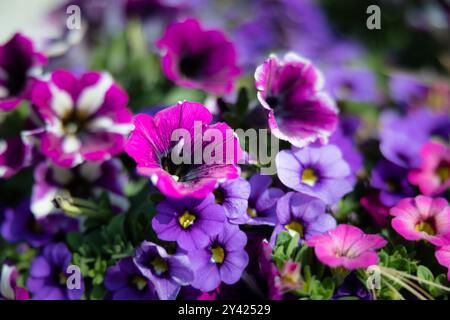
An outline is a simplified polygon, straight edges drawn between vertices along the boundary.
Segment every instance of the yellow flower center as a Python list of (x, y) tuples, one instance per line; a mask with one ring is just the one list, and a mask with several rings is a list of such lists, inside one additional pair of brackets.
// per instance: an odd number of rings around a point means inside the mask
[(297, 233), (300, 237), (303, 237), (304, 235), (304, 229), (303, 225), (299, 222), (294, 220), (295, 221), (290, 222), (289, 224), (285, 225), (285, 228), (290, 231)]
[(157, 256), (151, 261), (151, 265), (152, 265), (155, 272), (159, 275), (160, 275), (167, 271), (168, 270), (168, 266), (165, 260), (163, 259), (159, 256)]
[(450, 164), (446, 163), (444, 163), (437, 168), (436, 173), (439, 178), (441, 182), (441, 183), (445, 183), (446, 181), (450, 179)]
[(215, 197), (215, 202), (218, 204), (222, 204), (224, 199), (224, 196), (222, 191), (218, 188), (216, 189), (215, 189), (213, 193)]
[(318, 178), (313, 169), (309, 168), (307, 168), (303, 170), (301, 179), (302, 183), (306, 184), (310, 186), (314, 186), (316, 183), (318, 179)]
[(147, 285), (147, 280), (140, 276), (136, 275), (132, 278), (131, 282), (140, 290), (144, 289)]
[(179, 218), (179, 224), (185, 229), (189, 228), (194, 222), (196, 220), (196, 216), (191, 214), (187, 211), (185, 211), (185, 213), (180, 217)]
[(247, 210), (247, 214), (251, 217), (253, 218), (257, 217), (257, 211), (254, 209), (249, 207)]
[(215, 246), (210, 249), (212, 254), (211, 259), (213, 262), (218, 263), (223, 263), (225, 257), (225, 253), (223, 248), (219, 246)]
[(436, 231), (433, 225), (433, 223), (426, 221), (422, 221), (415, 226), (415, 229), (419, 232), (424, 232), (429, 235), (433, 236), (436, 235)]

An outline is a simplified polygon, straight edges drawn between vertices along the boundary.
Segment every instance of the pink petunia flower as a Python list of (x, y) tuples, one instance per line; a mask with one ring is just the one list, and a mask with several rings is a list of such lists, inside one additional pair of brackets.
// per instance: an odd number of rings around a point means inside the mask
[(281, 61), (274, 54), (256, 69), (255, 76), (255, 82), (258, 93), (258, 98), (263, 107), (268, 111), (268, 123), (273, 134), (279, 139), (288, 141), (296, 147), (303, 147), (318, 140), (325, 144), (338, 125), (338, 109), (332, 98), (323, 90), (324, 82), (322, 75), (309, 61), (293, 53), (287, 53)]
[(388, 243), (381, 236), (366, 234), (357, 227), (345, 224), (341, 224), (325, 233), (310, 238), (307, 242), (308, 246), (314, 247), (315, 253), (317, 257), (320, 261), (328, 266), (335, 268), (340, 267), (350, 270), (361, 268), (365, 268), (378, 263), (378, 257), (375, 250), (383, 247)]
[(125, 150), (137, 163), (137, 171), (142, 175), (150, 177), (153, 184), (164, 194), (169, 197), (176, 198), (190, 197), (197, 198), (205, 198), (216, 187), (219, 180), (239, 178), (239, 172), (235, 165), (243, 155), (239, 142), (232, 129), (225, 123), (208, 124), (212, 121), (212, 114), (202, 105), (197, 103), (185, 101), (158, 112), (154, 117), (144, 114), (137, 115), (134, 120), (135, 128), (128, 140)]
[(161, 63), (164, 74), (178, 85), (183, 87), (200, 89), (213, 94), (220, 95), (229, 93), (233, 90), (235, 78), (240, 74), (240, 70), (237, 64), (237, 54), (234, 44), (219, 30), (205, 30), (196, 19), (190, 18), (182, 22), (175, 22), (168, 26), (163, 37), (157, 42), (157, 46), (162, 50), (162, 56)]
[(394, 207), (389, 211), (394, 218), (391, 223), (393, 228), (406, 239), (412, 241), (421, 240), (425, 240), (435, 245), (440, 246), (450, 242), (450, 207), (446, 199), (442, 198), (432, 198), (420, 195), (414, 198), (406, 198), (402, 200)]
[(449, 269), (448, 272), (447, 276), (450, 281), (450, 245), (447, 245), (440, 248), (435, 252), (435, 256), (439, 263), (440, 264), (448, 268)]
[(96, 72), (88, 72), (83, 74), (78, 78), (69, 72), (60, 70), (52, 73), (49, 80), (37, 82), (33, 87), (32, 94), (32, 100), (35, 110), (44, 124), (43, 133), (41, 139), (41, 151), (56, 164), (63, 167), (73, 167), (85, 161), (101, 161), (106, 160), (123, 151), (127, 135), (132, 128), (132, 114), (126, 107), (128, 100), (127, 94), (115, 83), (109, 74)]
[(440, 194), (450, 187), (450, 147), (438, 142), (431, 141), (422, 146), (420, 153), (422, 159), (421, 166), (418, 170), (414, 170), (409, 173), (408, 178), (412, 185), (417, 185), (422, 193), (427, 196), (431, 195)]

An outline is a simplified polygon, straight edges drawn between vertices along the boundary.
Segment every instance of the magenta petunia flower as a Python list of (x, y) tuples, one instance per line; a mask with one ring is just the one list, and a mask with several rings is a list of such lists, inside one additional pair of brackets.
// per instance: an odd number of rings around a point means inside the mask
[(390, 210), (390, 214), (395, 217), (392, 221), (392, 227), (401, 235), (406, 239), (412, 241), (421, 240), (425, 240), (435, 245), (439, 246), (450, 243), (450, 207), (446, 199), (442, 198), (432, 198), (420, 195), (414, 198), (406, 198), (402, 200), (394, 207)]
[(340, 267), (350, 270), (369, 267), (378, 263), (378, 257), (375, 250), (384, 247), (388, 242), (378, 235), (365, 234), (361, 229), (351, 225), (342, 224), (325, 233), (313, 237), (307, 242), (308, 246), (314, 247), (315, 253), (317, 257), (320, 261), (328, 266), (335, 268)]
[(229, 93), (233, 90), (235, 78), (240, 74), (240, 70), (237, 64), (237, 56), (234, 44), (219, 30), (204, 30), (197, 19), (189, 18), (182, 22), (175, 22), (168, 26), (163, 37), (157, 41), (157, 45), (162, 51), (162, 56), (161, 63), (164, 74), (178, 85), (185, 87), (192, 88), (201, 89), (212, 94), (221, 95)]
[(318, 146), (315, 145), (300, 149), (294, 147), (290, 150), (283, 150), (278, 153), (276, 157), (276, 164), (278, 176), (282, 183), (286, 186), (294, 190), (304, 194), (319, 198), (327, 204), (334, 204), (342, 197), (352, 190), (352, 184), (349, 178), (350, 172), (350, 168), (347, 162), (343, 159), (342, 153), (336, 145)]
[(288, 141), (299, 148), (318, 140), (326, 144), (329, 137), (336, 128), (338, 121), (338, 110), (333, 99), (323, 90), (324, 82), (321, 73), (307, 60), (293, 53), (287, 53), (282, 61), (273, 55), (261, 65), (257, 69), (255, 73), (256, 87), (258, 91), (258, 98), (263, 107), (268, 110), (268, 120), (271, 131), (277, 138)]
[(450, 187), (450, 147), (438, 142), (431, 141), (422, 146), (420, 153), (422, 159), (420, 168), (417, 170), (413, 170), (408, 174), (408, 178), (411, 183), (418, 186), (421, 192), (425, 195), (429, 195), (440, 194)]
[(0, 139), (0, 178), (9, 178), (21, 170), (21, 169), (30, 164), (32, 157), (31, 146), (27, 143), (19, 136), (15, 137), (11, 137), (4, 140)]
[(435, 253), (435, 255), (439, 263), (440, 264), (448, 268), (449, 270), (447, 276), (450, 281), (450, 245), (446, 245), (438, 249)]
[(30, 83), (30, 78), (38, 66), (46, 63), (46, 58), (34, 49), (32, 41), (17, 32), (7, 43), (0, 45), (0, 111), (7, 111), (16, 108), (22, 100), (28, 98)]
[(234, 179), (239, 177), (239, 172), (235, 165), (242, 155), (238, 140), (231, 128), (226, 123), (217, 123), (213, 125), (208, 125), (212, 119), (211, 113), (201, 104), (186, 101), (160, 111), (153, 117), (143, 114), (137, 115), (134, 120), (135, 128), (128, 141), (125, 150), (137, 163), (137, 171), (142, 175), (151, 177), (151, 181), (165, 195), (172, 198), (192, 197), (197, 198), (203, 198), (213, 191), (220, 179)]
[(131, 112), (126, 108), (128, 99), (127, 95), (113, 80), (109, 74), (96, 72), (88, 72), (83, 74), (78, 78), (69, 72), (60, 70), (53, 72), (48, 80), (36, 82), (32, 90), (32, 100), (35, 110), (45, 125), (41, 140), (41, 150), (43, 154), (52, 159), (55, 164), (64, 167), (72, 167), (85, 161), (100, 161), (108, 159), (122, 152), (126, 140), (126, 136), (132, 128), (131, 124), (132, 118)]

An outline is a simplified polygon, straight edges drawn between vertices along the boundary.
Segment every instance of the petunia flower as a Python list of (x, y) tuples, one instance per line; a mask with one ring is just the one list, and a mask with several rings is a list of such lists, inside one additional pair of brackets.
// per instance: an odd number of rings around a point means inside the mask
[(275, 245), (278, 234), (282, 231), (286, 231), (293, 235), (297, 234), (299, 236), (299, 240), (307, 240), (314, 236), (325, 232), (336, 227), (336, 221), (334, 217), (326, 213), (326, 206), (324, 202), (319, 199), (301, 193), (289, 192), (278, 200), (276, 207), (277, 218), (277, 223), (271, 237), (271, 244)]
[(67, 232), (78, 230), (78, 223), (76, 220), (61, 214), (57, 214), (45, 217), (39, 220), (34, 216), (30, 210), (30, 201), (24, 201), (15, 208), (6, 209), (4, 215), (4, 219), (2, 223), (0, 223), (0, 233), (3, 238), (9, 242), (13, 243), (22, 242), (26, 242), (33, 247), (40, 247), (49, 243), (58, 235), (61, 235)]
[(122, 171), (123, 170), (121, 162), (116, 159), (103, 162), (86, 162), (73, 168), (65, 168), (59, 167), (47, 161), (43, 161), (36, 166), (34, 173), (34, 184), (32, 189), (31, 206), (31, 210), (38, 219), (62, 212), (52, 203), (58, 193), (67, 192), (73, 197), (81, 198), (85, 200), (98, 200), (105, 191), (109, 198), (113, 211), (119, 213), (126, 211), (130, 205), (124, 194), (124, 188), (127, 181), (127, 178)]
[(233, 90), (235, 78), (240, 74), (240, 70), (237, 64), (237, 57), (236, 50), (233, 43), (228, 39), (222, 31), (218, 30), (207, 30), (203, 28), (198, 20), (190, 18), (180, 22), (174, 22), (168, 26), (162, 38), (157, 41), (157, 46), (161, 49), (162, 55), (161, 63), (164, 74), (178, 85), (183, 87), (201, 89), (207, 92), (217, 95), (221, 95), (229, 93)]
[(369, 267), (378, 263), (378, 257), (375, 250), (383, 247), (388, 243), (381, 236), (366, 234), (357, 227), (345, 224), (341, 224), (325, 233), (313, 237), (308, 240), (307, 245), (314, 248), (315, 253), (318, 259), (327, 266), (334, 268), (342, 267), (349, 270)]
[(429, 195), (440, 194), (450, 187), (450, 147), (438, 142), (431, 141), (422, 146), (420, 153), (422, 161), (419, 169), (410, 171), (408, 175), (408, 178), (411, 183), (418, 186), (422, 194)]
[(450, 245), (445, 245), (447, 246), (440, 247), (440, 248), (436, 250), (435, 255), (438, 262), (443, 266), (447, 267), (449, 270), (447, 276), (447, 277), (450, 281)]
[(391, 223), (393, 228), (402, 236), (406, 239), (412, 241), (425, 240), (437, 246), (441, 246), (450, 242), (450, 207), (446, 199), (442, 198), (432, 198), (420, 195), (414, 198), (407, 198), (402, 200), (394, 207), (389, 212), (394, 218)]
[(387, 224), (390, 216), (389, 213), (390, 207), (383, 204), (380, 199), (380, 192), (370, 193), (360, 198), (360, 203), (369, 214), (376, 224), (381, 227), (385, 227)]
[(29, 295), (28, 291), (24, 288), (20, 287), (17, 283), (18, 272), (16, 267), (6, 264), (4, 264), (1, 269), (0, 278), (0, 300), (29, 300)]
[(132, 257), (127, 257), (118, 261), (116, 265), (110, 267), (106, 270), (104, 282), (105, 288), (109, 291), (109, 295), (112, 300), (156, 300), (157, 296), (154, 288), (151, 282), (146, 278), (135, 264)]
[(160, 300), (175, 300), (181, 287), (189, 284), (194, 280), (194, 275), (190, 267), (190, 263), (188, 257), (183, 254), (179, 254), (169, 255), (164, 248), (145, 240), (136, 250), (134, 261), (137, 267), (146, 278), (151, 281), (157, 293)]
[(248, 206), (248, 201), (250, 194), (250, 184), (244, 178), (238, 178), (233, 180), (228, 180), (220, 184), (213, 192), (215, 197), (216, 203), (221, 205), (224, 208), (227, 218), (231, 221), (241, 218), (246, 215)]
[(69, 275), (68, 268), (72, 259), (72, 255), (64, 243), (54, 243), (44, 247), (40, 253), (31, 261), (30, 275), (27, 280), (27, 287), (32, 294), (32, 298), (36, 300), (79, 300), (84, 292), (84, 282), (81, 276), (80, 289), (76, 288), (69, 288), (67, 284)]
[(350, 168), (347, 162), (343, 159), (342, 154), (338, 147), (334, 145), (329, 145), (325, 146), (310, 146), (306, 148), (300, 149), (294, 147), (289, 150), (283, 150), (278, 153), (276, 157), (276, 164), (278, 177), (284, 185), (294, 190), (304, 194), (319, 198), (327, 204), (334, 204), (346, 194), (352, 190), (352, 184), (349, 178), (350, 172)]
[(36, 72), (36, 68), (46, 63), (46, 59), (43, 54), (36, 51), (31, 40), (17, 32), (8, 42), (0, 46), (0, 111), (8, 111), (13, 109), (19, 105), (23, 100), (28, 98), (29, 94), (31, 76)]
[(155, 217), (152, 220), (152, 226), (159, 239), (167, 241), (176, 241), (179, 246), (186, 250), (190, 250), (203, 248), (207, 246), (211, 237), (217, 235), (223, 227), (226, 219), (225, 211), (221, 206), (216, 204), (213, 193), (201, 200), (192, 198), (176, 199), (167, 199), (161, 202), (157, 205)]
[(258, 98), (262, 106), (267, 110), (269, 127), (274, 135), (281, 140), (285, 140), (298, 147), (303, 147), (317, 140), (326, 143), (329, 137), (336, 128), (338, 121), (338, 110), (335, 103), (323, 89), (324, 82), (321, 73), (308, 61), (303, 58), (292, 53), (287, 53), (282, 61), (273, 55), (257, 68), (255, 74), (256, 87), (258, 91)]
[(0, 138), (0, 179), (5, 179), (9, 178), (19, 172), (23, 168), (29, 165), (31, 161), (32, 149), (30, 144), (26, 142), (19, 136), (15, 137), (10, 137), (4, 140)]
[(418, 106), (423, 106), (426, 102), (429, 91), (429, 86), (418, 78), (417, 78), (410, 74), (396, 72), (390, 75), (389, 83), (390, 95), (393, 100), (403, 106), (413, 107)]
[(219, 234), (211, 238), (206, 247), (200, 249), (187, 251), (195, 275), (195, 279), (191, 286), (205, 292), (215, 290), (221, 282), (228, 284), (235, 284), (240, 278), (249, 261), (249, 257), (245, 250), (247, 238), (244, 232), (240, 231), (238, 226), (226, 223)]
[(51, 159), (56, 164), (63, 167), (72, 167), (86, 161), (100, 161), (107, 160), (123, 151), (127, 135), (132, 128), (131, 122), (132, 118), (131, 113), (126, 107), (128, 99), (127, 95), (113, 80), (109, 74), (96, 72), (89, 72), (82, 74), (79, 78), (67, 71), (60, 70), (52, 72), (48, 80), (35, 83), (32, 90), (32, 100), (35, 110), (44, 124), (43, 132), (41, 138), (41, 150), (43, 154)]
[(150, 177), (154, 185), (165, 195), (172, 198), (192, 197), (197, 198), (203, 198), (213, 191), (219, 180), (239, 178), (239, 172), (235, 165), (243, 155), (237, 138), (229, 126), (224, 123), (217, 123), (213, 125), (208, 125), (212, 119), (211, 113), (201, 104), (186, 101), (158, 112), (154, 117), (143, 114), (137, 115), (134, 120), (135, 128), (129, 138), (125, 150), (137, 163), (137, 170), (139, 174)]

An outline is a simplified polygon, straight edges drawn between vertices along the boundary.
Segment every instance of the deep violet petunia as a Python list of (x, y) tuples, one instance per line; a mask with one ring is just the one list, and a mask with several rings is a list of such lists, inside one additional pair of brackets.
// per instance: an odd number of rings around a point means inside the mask
[(324, 264), (333, 268), (341, 267), (350, 270), (369, 267), (378, 263), (378, 257), (375, 250), (384, 247), (388, 242), (378, 235), (365, 234), (361, 229), (351, 225), (342, 224), (325, 233), (313, 237), (307, 242), (308, 246), (313, 247), (317, 258)]
[(24, 288), (20, 287), (17, 283), (17, 279), (18, 275), (17, 268), (8, 264), (3, 264), (0, 275), (0, 300), (29, 300), (29, 295), (28, 291)]
[(402, 106), (411, 107), (422, 106), (426, 104), (429, 91), (429, 86), (418, 78), (410, 74), (396, 72), (390, 75), (389, 84), (390, 95), (391, 99)]
[(242, 152), (238, 139), (231, 128), (225, 123), (208, 124), (212, 121), (212, 115), (204, 106), (198, 103), (185, 101), (159, 112), (153, 117), (143, 114), (137, 115), (134, 120), (135, 127), (126, 145), (125, 150), (137, 163), (137, 170), (139, 174), (150, 177), (154, 185), (165, 195), (172, 198), (192, 197), (197, 198), (203, 198), (213, 191), (220, 179), (234, 179), (239, 177), (239, 172), (235, 164), (242, 158)]
[(56, 164), (63, 167), (72, 167), (86, 161), (100, 161), (107, 160), (123, 151), (127, 135), (132, 128), (132, 116), (130, 111), (126, 108), (128, 99), (127, 95), (113, 80), (109, 74), (97, 72), (87, 72), (78, 77), (67, 71), (59, 70), (51, 73), (48, 80), (36, 82), (33, 86), (32, 93), (32, 101), (35, 110), (44, 124), (41, 140), (41, 150), (43, 154), (51, 159)]
[(446, 267), (449, 269), (448, 272), (447, 277), (450, 281), (450, 245), (445, 245), (447, 246), (440, 247), (440, 248), (436, 250), (435, 255), (437, 260), (441, 265)]
[(217, 288), (221, 282), (228, 284), (235, 284), (240, 278), (249, 261), (249, 257), (245, 250), (247, 238), (244, 232), (240, 231), (238, 226), (226, 223), (219, 234), (210, 239), (206, 247), (195, 250), (190, 250), (188, 254), (195, 276), (192, 286), (199, 289), (204, 292), (213, 290)]
[(38, 67), (46, 62), (46, 58), (40, 53), (36, 51), (31, 40), (17, 32), (8, 42), (0, 46), (0, 111), (7, 111), (13, 109), (19, 105), (21, 101), (28, 98), (31, 81), (31, 76), (36, 72)]
[(4, 179), (9, 178), (20, 171), (23, 168), (30, 164), (32, 152), (32, 148), (29, 143), (26, 142), (19, 136), (15, 137), (10, 137), (6, 139), (0, 139), (0, 179)]
[(64, 243), (55, 243), (45, 246), (41, 251), (31, 262), (30, 274), (27, 280), (27, 287), (32, 294), (33, 300), (79, 300), (83, 294), (84, 290), (84, 284), (83, 277), (80, 277), (79, 288), (75, 287), (73, 288), (68, 286), (68, 278), (71, 274), (68, 269), (72, 259), (72, 254), (68, 249)]
[(255, 76), (255, 82), (258, 93), (258, 99), (268, 113), (268, 120), (271, 131), (277, 138), (288, 141), (298, 147), (303, 147), (317, 140), (323, 143), (327, 142), (329, 137), (336, 128), (338, 123), (338, 110), (332, 98), (323, 90), (324, 82), (322, 75), (309, 61), (293, 53), (287, 53), (281, 61), (274, 54), (256, 69)]
[(422, 194), (427, 195), (431, 195), (440, 194), (450, 187), (450, 147), (442, 143), (431, 141), (422, 146), (420, 153), (421, 157), (421, 165), (419, 169), (410, 171), (408, 175), (408, 178), (411, 183), (418, 186)]
[(212, 94), (221, 95), (229, 93), (233, 90), (235, 79), (240, 73), (240, 69), (237, 65), (237, 57), (236, 50), (233, 43), (228, 39), (222, 31), (218, 30), (208, 30), (203, 28), (198, 20), (193, 18), (189, 18), (181, 22), (174, 22), (168, 26), (162, 38), (157, 41), (157, 45), (161, 50), (162, 55), (161, 62), (163, 71), (166, 76), (180, 86), (191, 88), (201, 89)]
[(389, 220), (390, 215), (389, 213), (390, 207), (383, 204), (380, 199), (380, 192), (373, 193), (369, 193), (361, 197), (359, 202), (369, 214), (373, 220), (377, 225), (381, 227), (385, 227)]
[(11, 243), (26, 242), (33, 247), (40, 247), (49, 243), (58, 235), (62, 235), (69, 231), (78, 231), (78, 223), (76, 220), (61, 214), (57, 214), (45, 217), (39, 220), (34, 216), (30, 210), (30, 201), (24, 201), (15, 208), (6, 209), (4, 215), (4, 220), (0, 225), (0, 235), (6, 240)]
[(211, 237), (217, 235), (223, 227), (226, 219), (225, 211), (220, 205), (216, 204), (212, 193), (203, 199), (183, 198), (185, 199), (167, 199), (161, 202), (157, 205), (155, 217), (152, 220), (152, 226), (159, 239), (167, 241), (176, 241), (179, 246), (186, 250), (190, 250), (203, 248), (207, 246)]
[(292, 235), (299, 235), (299, 241), (309, 239), (315, 235), (321, 234), (336, 227), (336, 221), (334, 217), (326, 213), (326, 206), (324, 202), (319, 199), (301, 193), (289, 192), (278, 200), (276, 205), (277, 223), (271, 237), (271, 244), (275, 245), (278, 234), (282, 231), (286, 231)]
[(216, 203), (220, 204), (224, 209), (227, 217), (230, 222), (241, 219), (247, 214), (248, 202), (251, 190), (250, 183), (241, 177), (233, 180), (228, 180), (220, 184), (213, 192), (215, 197)]
[(189, 284), (194, 280), (194, 275), (190, 267), (190, 263), (187, 255), (179, 254), (169, 255), (164, 248), (148, 241), (144, 241), (136, 250), (134, 260), (134, 262), (143, 275), (149, 280), (151, 281), (160, 300), (172, 300), (176, 299), (181, 287)]
[(32, 191), (31, 204), (31, 210), (38, 219), (43, 217), (62, 212), (54, 206), (53, 200), (58, 193), (67, 192), (73, 197), (96, 201), (105, 193), (108, 195), (113, 211), (119, 213), (126, 211), (130, 205), (124, 194), (124, 188), (127, 181), (127, 176), (123, 173), (122, 163), (117, 159), (113, 159), (105, 162), (86, 162), (73, 168), (65, 168), (59, 167), (47, 161), (43, 161), (36, 166), (34, 173), (34, 183)]
[(390, 210), (390, 214), (394, 217), (391, 223), (393, 228), (404, 238), (411, 241), (425, 240), (437, 246), (441, 246), (450, 243), (450, 206), (445, 198), (432, 198), (420, 195), (413, 198), (406, 198), (402, 200), (394, 207)]
[(412, 188), (409, 184), (407, 178), (408, 171), (405, 169), (389, 161), (382, 159), (375, 166), (371, 174), (371, 186), (380, 191), (379, 198), (382, 203), (387, 206), (393, 206), (400, 200), (405, 197), (412, 196), (414, 193)]
[(104, 286), (109, 292), (109, 298), (113, 300), (156, 300), (157, 296), (154, 288), (151, 282), (146, 278), (135, 264), (132, 257), (126, 257), (118, 261), (115, 265), (108, 268), (105, 273)]
[(283, 150), (278, 153), (276, 157), (276, 164), (278, 176), (282, 183), (288, 187), (294, 190), (304, 194), (319, 198), (327, 204), (334, 204), (346, 194), (352, 190), (352, 184), (348, 178), (350, 174), (350, 168), (348, 164), (342, 157), (342, 153), (336, 145), (328, 145), (326, 146), (311, 146), (300, 149), (293, 147), (289, 150)]

